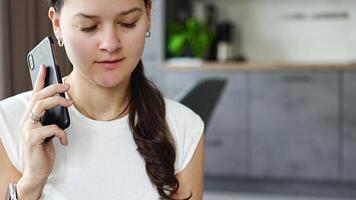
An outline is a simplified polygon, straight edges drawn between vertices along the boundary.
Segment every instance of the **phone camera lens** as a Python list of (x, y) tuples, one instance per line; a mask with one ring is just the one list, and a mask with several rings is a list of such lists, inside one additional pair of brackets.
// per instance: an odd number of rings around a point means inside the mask
[(33, 70), (35, 68), (33, 56), (31, 55), (30, 54), (28, 60), (29, 58), (29, 64), (30, 70)]

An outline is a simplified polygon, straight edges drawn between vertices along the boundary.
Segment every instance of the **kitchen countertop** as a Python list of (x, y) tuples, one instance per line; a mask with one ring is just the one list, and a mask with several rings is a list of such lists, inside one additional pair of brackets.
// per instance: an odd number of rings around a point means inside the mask
[(225, 63), (213, 62), (205, 62), (179, 63), (167, 61), (162, 64), (161, 69), (169, 71), (202, 71), (225, 70), (245, 70), (249, 71), (250, 70), (254, 71), (274, 70), (356, 70), (356, 63), (270, 63), (248, 62), (229, 62)]

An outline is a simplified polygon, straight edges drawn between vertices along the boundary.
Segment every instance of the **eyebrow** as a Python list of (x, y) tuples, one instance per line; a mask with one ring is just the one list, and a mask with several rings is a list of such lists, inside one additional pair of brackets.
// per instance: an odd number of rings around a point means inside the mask
[[(132, 8), (128, 10), (120, 12), (117, 16), (125, 16), (131, 13), (136, 12), (142, 12), (142, 9), (138, 7), (133, 7), (135, 8)], [(85, 14), (83, 13), (79, 13), (74, 16), (76, 17), (82, 17), (90, 19), (94, 19), (99, 17), (98, 16)]]

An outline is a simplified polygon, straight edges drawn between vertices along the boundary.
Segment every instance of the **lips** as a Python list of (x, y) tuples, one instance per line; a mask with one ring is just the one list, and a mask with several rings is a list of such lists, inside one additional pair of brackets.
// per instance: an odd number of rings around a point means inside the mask
[(100, 66), (103, 67), (103, 68), (111, 70), (117, 68), (120, 64), (125, 58), (115, 58), (113, 59), (103, 60), (95, 62)]

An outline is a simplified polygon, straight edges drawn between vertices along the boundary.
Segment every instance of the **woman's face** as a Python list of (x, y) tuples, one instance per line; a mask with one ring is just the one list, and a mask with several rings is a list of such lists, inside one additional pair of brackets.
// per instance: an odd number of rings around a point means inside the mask
[(65, 0), (61, 11), (59, 15), (55, 14), (53, 9), (50, 9), (49, 14), (52, 20), (56, 36), (63, 39), (67, 55), (74, 66), (74, 70), (87, 79), (103, 87), (109, 88), (117, 86), (121, 83), (129, 80), (132, 72), (141, 58), (144, 46), (146, 33), (150, 28), (150, 23), (151, 5), (145, 6), (144, 0)]

